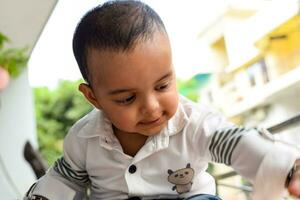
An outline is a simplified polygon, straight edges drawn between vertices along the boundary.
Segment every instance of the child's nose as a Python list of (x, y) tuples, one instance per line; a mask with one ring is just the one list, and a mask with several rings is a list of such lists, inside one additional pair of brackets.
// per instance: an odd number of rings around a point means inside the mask
[(146, 114), (151, 115), (156, 114), (156, 113), (160, 106), (158, 99), (153, 95), (146, 97), (143, 103), (142, 110), (143, 114)]

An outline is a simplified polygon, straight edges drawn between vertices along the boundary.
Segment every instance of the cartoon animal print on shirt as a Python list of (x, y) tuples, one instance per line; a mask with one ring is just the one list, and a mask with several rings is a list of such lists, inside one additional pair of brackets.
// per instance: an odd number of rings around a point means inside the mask
[(186, 193), (190, 191), (193, 183), (192, 182), (194, 175), (194, 169), (192, 169), (190, 163), (188, 163), (186, 167), (175, 171), (172, 171), (170, 168), (168, 171), (169, 176), (168, 177), (168, 181), (173, 184), (175, 184), (176, 185), (172, 187), (172, 190), (176, 190), (178, 194)]

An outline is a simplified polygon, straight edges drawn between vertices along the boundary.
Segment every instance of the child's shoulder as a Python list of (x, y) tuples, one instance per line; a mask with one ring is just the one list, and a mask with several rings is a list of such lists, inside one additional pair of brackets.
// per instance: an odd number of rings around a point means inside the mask
[(214, 108), (211, 107), (203, 104), (192, 101), (185, 97), (180, 95), (179, 99), (180, 103), (180, 105), (186, 114), (187, 116), (200, 115), (205, 116), (203, 115), (214, 114), (221, 114), (219, 111)]
[(81, 118), (77, 121), (75, 123), (72, 127), (73, 128), (80, 129), (86, 125), (86, 124), (90, 123), (98, 118), (99, 112), (102, 112), (96, 109), (94, 109), (88, 113)]
[(95, 128), (95, 126), (98, 126), (100, 121), (102, 117), (102, 112), (99, 110), (95, 108), (80, 119), (71, 127), (69, 131), (68, 136), (72, 135), (75, 136), (83, 136), (83, 137), (88, 134), (91, 130)]
[(92, 137), (99, 136), (99, 132), (101, 132), (97, 126), (99, 126), (99, 120), (101, 120), (102, 115), (101, 111), (97, 109), (93, 109), (93, 110), (77, 121), (70, 129), (68, 133), (65, 137), (64, 140), (64, 150), (70, 152), (77, 152), (78, 147), (79, 145), (83, 153), (86, 148), (88, 142), (88, 139)]

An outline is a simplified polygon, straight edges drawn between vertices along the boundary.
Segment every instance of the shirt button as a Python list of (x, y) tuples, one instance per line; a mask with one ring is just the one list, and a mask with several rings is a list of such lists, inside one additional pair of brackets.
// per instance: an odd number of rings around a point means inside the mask
[(135, 165), (131, 165), (129, 168), (129, 173), (133, 174), (134, 173), (136, 172), (137, 168)]

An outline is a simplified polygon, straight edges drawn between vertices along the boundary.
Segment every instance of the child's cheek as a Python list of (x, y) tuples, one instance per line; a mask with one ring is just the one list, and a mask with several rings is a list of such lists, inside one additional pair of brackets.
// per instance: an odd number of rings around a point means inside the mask
[(174, 90), (167, 93), (163, 101), (163, 103), (164, 109), (170, 119), (175, 113), (176, 113), (178, 105), (178, 94), (175, 89)]
[(119, 127), (119, 128), (124, 130), (125, 131), (129, 131), (134, 127), (137, 122), (136, 121), (136, 114), (133, 110), (132, 112), (129, 108), (129, 110), (124, 110), (117, 112), (116, 113), (114, 119), (115, 126)]

